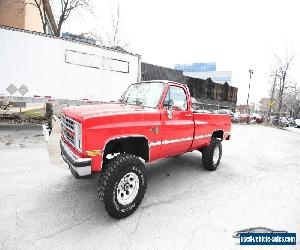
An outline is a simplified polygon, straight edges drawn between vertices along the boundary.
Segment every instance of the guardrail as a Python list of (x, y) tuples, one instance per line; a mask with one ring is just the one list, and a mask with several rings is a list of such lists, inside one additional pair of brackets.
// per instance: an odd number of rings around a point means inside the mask
[(76, 105), (85, 104), (107, 104), (112, 103), (115, 101), (109, 102), (97, 101), (86, 99), (79, 100), (61, 99), (52, 98), (51, 96), (38, 96), (30, 97), (10, 96), (2, 96), (4, 95), (0, 96), (0, 101), (14, 102), (33, 103), (43, 103), (62, 104)]

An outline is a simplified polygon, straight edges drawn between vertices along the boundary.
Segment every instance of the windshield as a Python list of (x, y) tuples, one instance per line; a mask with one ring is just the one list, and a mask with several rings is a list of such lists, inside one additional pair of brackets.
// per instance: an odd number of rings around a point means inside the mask
[(130, 85), (121, 98), (120, 101), (127, 104), (135, 105), (139, 105), (145, 107), (156, 108), (160, 99), (161, 96), (164, 88), (164, 84), (161, 82), (152, 82), (150, 83), (139, 83)]

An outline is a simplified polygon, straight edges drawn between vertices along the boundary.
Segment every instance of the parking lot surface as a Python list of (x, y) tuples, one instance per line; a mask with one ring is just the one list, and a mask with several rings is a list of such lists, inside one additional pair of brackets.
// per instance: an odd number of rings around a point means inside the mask
[[(40, 126), (0, 126), (0, 249), (243, 249), (232, 236), (235, 231), (247, 228), (262, 226), (278, 230), (285, 230), (298, 233), (297, 246), (284, 247), (284, 249), (298, 249), (300, 244), (300, 136), (299, 129), (285, 130), (255, 125), (234, 125), (232, 131), (232, 140), (223, 142), (223, 158), (217, 171), (211, 172), (204, 170), (201, 165), (201, 153), (193, 152), (147, 164), (148, 189), (140, 207), (133, 215), (125, 219), (117, 220), (110, 218), (98, 201), (97, 188), (98, 180), (75, 180), (57, 153), (49, 152), (47, 144), (44, 140)], [(263, 249), (248, 245), (245, 249)]]

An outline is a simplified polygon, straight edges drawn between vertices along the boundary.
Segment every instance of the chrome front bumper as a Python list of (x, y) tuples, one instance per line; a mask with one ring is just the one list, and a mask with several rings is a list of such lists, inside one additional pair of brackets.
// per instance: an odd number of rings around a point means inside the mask
[(68, 164), (71, 171), (74, 176), (75, 177), (79, 177), (91, 175), (91, 158), (80, 158), (72, 152), (72, 150), (67, 146), (63, 140), (60, 140), (60, 142), (61, 154), (65, 162)]

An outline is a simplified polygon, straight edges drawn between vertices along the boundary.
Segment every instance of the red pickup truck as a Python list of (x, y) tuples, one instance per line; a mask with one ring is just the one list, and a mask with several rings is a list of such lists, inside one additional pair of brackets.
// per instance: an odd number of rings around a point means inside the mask
[(200, 113), (199, 111), (193, 111), (189, 90), (186, 85), (168, 81), (149, 81), (131, 84), (117, 103), (63, 108), (61, 118), (61, 154), (75, 178), (90, 178), (95, 174), (99, 174), (100, 178), (98, 190), (100, 199), (104, 204), (105, 208), (109, 215), (115, 218), (125, 218), (134, 212), (142, 201), (146, 190), (147, 182), (145, 174), (145, 163), (195, 150), (202, 152), (202, 164), (205, 169), (213, 171), (219, 166), (222, 154), (221, 141), (230, 139), (231, 119), (229, 115)]

